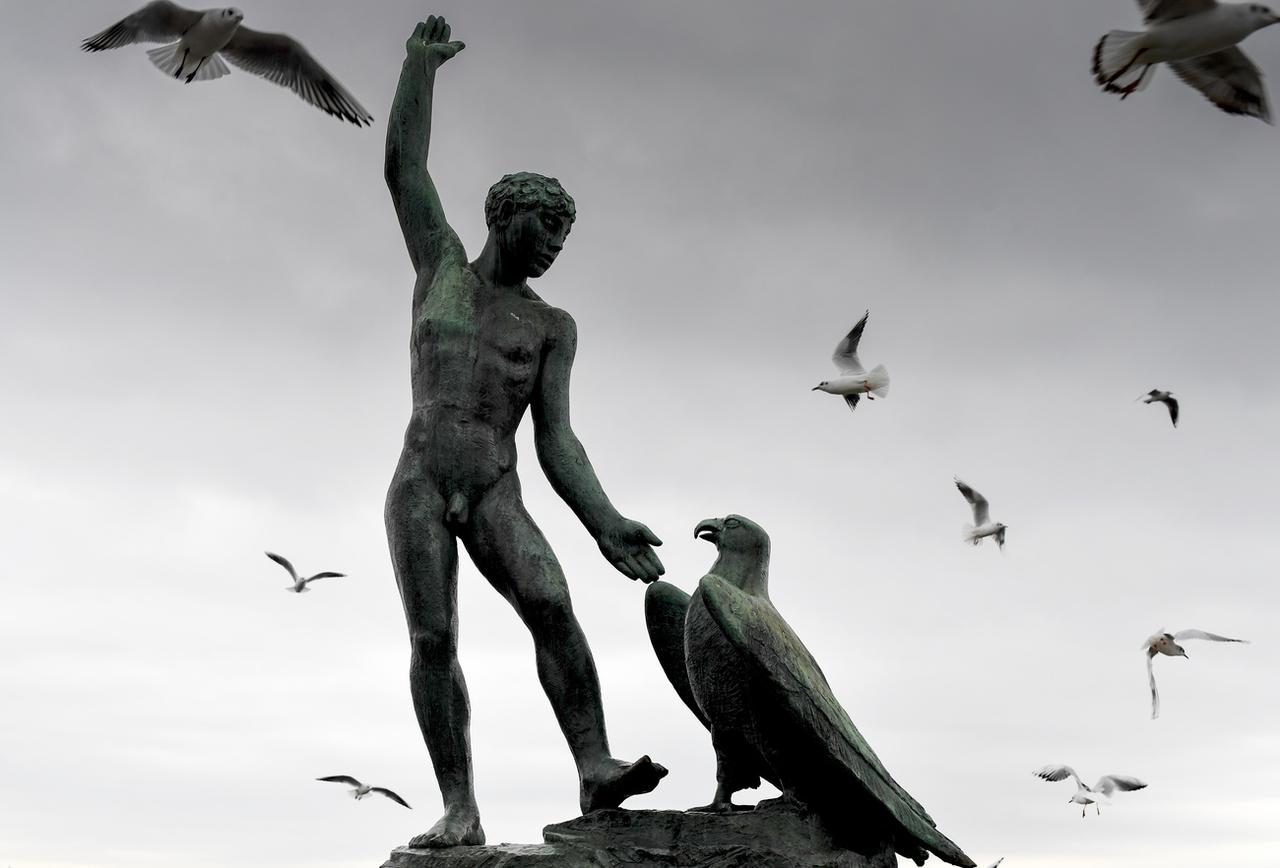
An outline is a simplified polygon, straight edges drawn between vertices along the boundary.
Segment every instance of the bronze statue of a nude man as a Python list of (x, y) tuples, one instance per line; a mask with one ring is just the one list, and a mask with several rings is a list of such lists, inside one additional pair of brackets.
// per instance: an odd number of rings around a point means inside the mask
[(410, 691), (443, 797), (445, 815), (410, 846), (447, 847), (485, 842), (475, 797), (469, 740), (469, 700), (457, 656), (457, 543), (459, 539), (482, 574), (511, 604), (533, 636), (538, 674), (577, 765), (582, 812), (616, 806), (631, 795), (651, 791), (667, 771), (645, 756), (631, 764), (610, 757), (597, 673), (586, 639), (573, 613), (564, 575), (549, 545), (524, 508), (517, 474), (514, 435), (526, 408), (532, 409), (538, 458), (550, 482), (597, 541), (607, 561), (629, 578), (653, 582), (664, 570), (652, 547), (661, 542), (645, 525), (622, 517), (609, 502), (569, 422), (569, 382), (576, 341), (575, 323), (568, 314), (543, 302), (525, 282), (544, 273), (560, 252), (574, 218), (574, 203), (554, 179), (524, 173), (505, 177), (490, 190), (484, 207), (489, 236), (478, 258), (469, 263), (459, 239), (447, 223), (427, 165), (434, 80), (438, 67), (463, 49), (443, 19), (433, 16), (414, 29), (387, 127), (386, 178), (416, 274), (411, 343), (412, 414), (386, 504), (384, 519), (411, 640)]

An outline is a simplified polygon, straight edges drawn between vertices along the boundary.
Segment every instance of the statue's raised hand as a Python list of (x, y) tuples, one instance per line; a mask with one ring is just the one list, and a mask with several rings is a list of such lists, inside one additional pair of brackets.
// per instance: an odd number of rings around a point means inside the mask
[(437, 68), (466, 47), (462, 41), (450, 41), (451, 28), (442, 16), (433, 16), (418, 24), (406, 44), (406, 49), (410, 56), (419, 56), (424, 58), (431, 68)]
[(637, 579), (647, 583), (655, 581), (666, 571), (651, 546), (662, 545), (661, 541), (645, 524), (621, 517), (615, 524), (604, 528), (597, 539), (598, 546), (605, 557), (615, 568), (633, 580)]

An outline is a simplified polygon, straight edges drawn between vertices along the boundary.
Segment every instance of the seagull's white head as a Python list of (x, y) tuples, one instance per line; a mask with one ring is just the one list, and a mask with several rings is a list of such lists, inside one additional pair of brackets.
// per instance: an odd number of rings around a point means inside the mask
[(822, 381), (816, 386), (810, 390), (821, 390), (825, 391), (830, 381)]
[(222, 18), (239, 23), (244, 19), (244, 13), (240, 10), (233, 7), (226, 7), (219, 11)]
[(1188, 657), (1184, 648), (1177, 643), (1173, 635), (1168, 633), (1161, 633), (1154, 636), (1150, 642), (1150, 646), (1158, 652), (1170, 656), (1175, 656)]

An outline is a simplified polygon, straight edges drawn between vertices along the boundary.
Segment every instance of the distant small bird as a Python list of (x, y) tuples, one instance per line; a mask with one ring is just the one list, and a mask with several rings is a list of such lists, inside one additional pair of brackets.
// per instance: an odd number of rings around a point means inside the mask
[(264, 552), (268, 558), (284, 567), (288, 571), (294, 582), (293, 586), (287, 586), (286, 589), (300, 594), (309, 590), (308, 584), (313, 581), (325, 578), (336, 577), (344, 577), (345, 574), (334, 572), (321, 572), (305, 578), (300, 577), (289, 560), (282, 556), (268, 551)]
[(1167, 406), (1173, 426), (1176, 428), (1179, 416), (1179, 404), (1177, 400), (1173, 398), (1171, 392), (1157, 389), (1152, 389), (1151, 391), (1135, 400), (1140, 400), (1144, 403), (1148, 404), (1156, 402), (1164, 403)]
[(889, 387), (889, 374), (883, 365), (878, 365), (869, 372), (865, 371), (857, 355), (857, 349), (869, 316), (868, 310), (836, 348), (831, 359), (842, 375), (831, 380), (824, 380), (812, 389), (843, 396), (850, 410), (855, 410), (862, 394), (866, 394), (869, 400), (887, 395)]
[(350, 794), (354, 799), (359, 800), (371, 793), (378, 793), (407, 808), (411, 808), (409, 804), (396, 793), (386, 788), (368, 786), (353, 777), (341, 775), (316, 778), (317, 781), (339, 783), (344, 784), (352, 788)]
[(1007, 525), (992, 521), (989, 516), (989, 504), (986, 498), (958, 478), (954, 478), (955, 484), (972, 508), (973, 516), (973, 524), (964, 525), (963, 539), (976, 546), (980, 544), (983, 538), (990, 536), (994, 538), (999, 548), (1003, 549)]
[(1226, 113), (1257, 117), (1271, 124), (1271, 116), (1261, 72), (1236, 44), (1255, 31), (1279, 22), (1280, 18), (1269, 7), (1253, 3), (1219, 3), (1214, 0), (1137, 0), (1147, 28), (1141, 32), (1113, 30), (1103, 36), (1094, 48), (1092, 70), (1098, 84), (1106, 91), (1120, 94), (1122, 99), (1146, 86), (1159, 62), (1167, 63), (1185, 83), (1196, 89)]
[(1004, 861), (1004, 857), (1001, 857), (991, 864), (988, 868), (999, 868), (1000, 864)]
[(1146, 783), (1134, 777), (1118, 775), (1108, 775), (1101, 777), (1093, 787), (1085, 786), (1072, 767), (1065, 765), (1047, 765), (1033, 773), (1046, 781), (1056, 782), (1064, 780), (1068, 776), (1072, 777), (1077, 785), (1077, 792), (1068, 802), (1082, 804), (1082, 818), (1088, 804), (1094, 804), (1096, 813), (1100, 814), (1099, 802), (1109, 802), (1114, 791), (1133, 791), (1147, 787)]
[(293, 90), (301, 98), (331, 115), (360, 126), (372, 123), (373, 117), (297, 41), (285, 34), (257, 32), (241, 25), (244, 13), (233, 7), (195, 11), (164, 0), (156, 0), (82, 43), (82, 50), (96, 52), (140, 42), (175, 42), (147, 51), (149, 58), (162, 72), (187, 82), (217, 79), (231, 72), (222, 58), (251, 73)]
[(1146, 663), (1152, 702), (1152, 719), (1158, 718), (1160, 709), (1160, 700), (1154, 676), (1152, 661), (1157, 654), (1175, 657), (1189, 657), (1178, 642), (1195, 639), (1223, 642), (1248, 644), (1248, 640), (1236, 639), (1226, 637), (1200, 630), (1188, 629), (1171, 634), (1161, 630), (1149, 637), (1142, 646), (1147, 658)]

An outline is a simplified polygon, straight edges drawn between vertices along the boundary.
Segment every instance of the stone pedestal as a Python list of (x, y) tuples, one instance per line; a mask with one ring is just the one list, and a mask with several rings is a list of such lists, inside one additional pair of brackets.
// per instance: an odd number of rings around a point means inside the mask
[(674, 866), (717, 868), (896, 868), (897, 862), (888, 843), (869, 856), (836, 847), (818, 821), (793, 805), (775, 804), (754, 811), (725, 815), (664, 811), (606, 810), (545, 827), (543, 845), (506, 844), (438, 850), (397, 848), (381, 868), (623, 868), (668, 868)]

